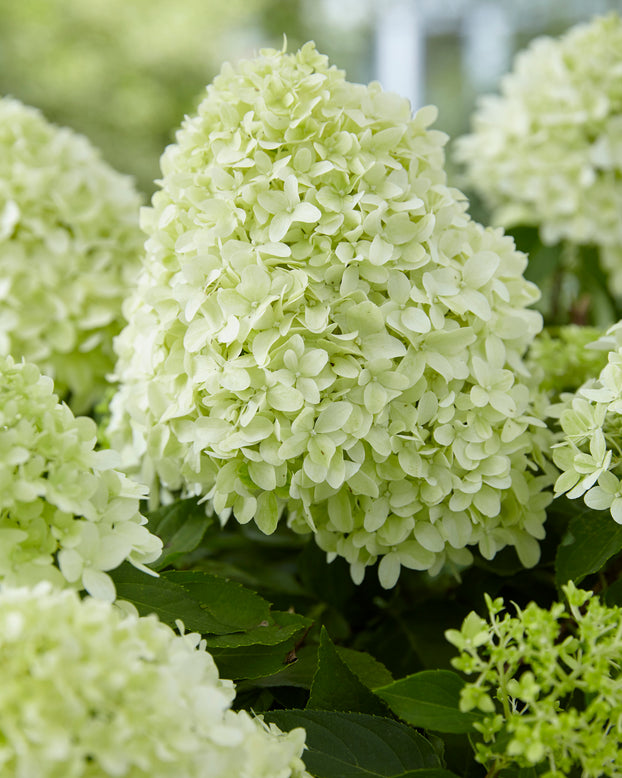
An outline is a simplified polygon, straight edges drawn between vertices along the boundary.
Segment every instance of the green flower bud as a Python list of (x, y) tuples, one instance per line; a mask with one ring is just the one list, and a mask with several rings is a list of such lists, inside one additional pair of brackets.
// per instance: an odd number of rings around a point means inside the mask
[(515, 763), (519, 768), (549, 765), (548, 778), (563, 778), (577, 770), (586, 778), (619, 778), (622, 774), (622, 679), (619, 673), (619, 663), (622, 650), (622, 608), (602, 605), (592, 592), (580, 590), (570, 583), (563, 588), (568, 605), (554, 603), (548, 611), (532, 603), (512, 617), (488, 598), (488, 639), (475, 644), (470, 639), (474, 626), (483, 620), (473, 612), (466, 618), (461, 630), (451, 630), (446, 637), (461, 651), (452, 661), (453, 666), (473, 678), (461, 689), (460, 708), (465, 711), (479, 708), (485, 715), (475, 726), (483, 738), (476, 746), (476, 758), (483, 764), (501, 769)]

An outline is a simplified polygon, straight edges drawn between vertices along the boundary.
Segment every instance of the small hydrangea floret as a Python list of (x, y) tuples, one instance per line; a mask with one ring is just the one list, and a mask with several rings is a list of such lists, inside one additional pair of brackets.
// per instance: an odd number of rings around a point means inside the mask
[(494, 220), (500, 225), (534, 225), (539, 227), (542, 240), (550, 245), (564, 240), (572, 244), (597, 246), (615, 292), (622, 294), (622, 83), (622, 18), (613, 13), (573, 28), (558, 39), (543, 37), (532, 42), (528, 49), (518, 55), (513, 71), (501, 80), (501, 95), (483, 97), (474, 115), (472, 133), (460, 139), (456, 148), (458, 160), (465, 163), (468, 183), (485, 201), (492, 211)]
[(9, 584), (31, 584), (42, 580), (86, 590), (95, 596), (110, 600), (115, 598), (114, 585), (106, 571), (116, 568), (126, 559), (141, 569), (160, 555), (163, 543), (143, 526), (147, 520), (139, 513), (139, 501), (146, 490), (114, 468), (119, 456), (113, 451), (95, 451), (96, 427), (92, 419), (74, 416), (67, 405), (59, 403), (50, 378), (41, 374), (36, 366), (28, 363), (14, 363), (10, 357), (0, 357), (0, 581)]
[(476, 747), (476, 758), (495, 774), (514, 764), (521, 768), (539, 767), (536, 773), (544, 778), (565, 778), (579, 768), (583, 778), (620, 778), (622, 774), (622, 679), (618, 670), (622, 648), (622, 608), (604, 606), (591, 592), (578, 589), (570, 582), (563, 589), (568, 604), (554, 603), (548, 611), (531, 602), (523, 611), (517, 607), (515, 617), (505, 612), (502, 598), (492, 600), (487, 594), (488, 621), (471, 612), (459, 630), (447, 630), (446, 637), (461, 653), (452, 662), (454, 667), (474, 679), (467, 682), (461, 692), (460, 706), (463, 711), (479, 710), (483, 715), (474, 726), (483, 737)]
[(73, 590), (56, 590), (44, 582), (32, 589), (5, 587), (0, 593), (0, 657), (5, 675), (0, 691), (0, 771), (3, 775), (54, 778), (61, 776), (151, 778), (310, 778), (300, 757), (304, 747), (305, 733), (303, 728), (284, 733), (243, 711), (230, 710), (235, 694), (233, 682), (219, 679), (217, 667), (197, 634), (177, 635), (154, 616), (140, 618), (132, 613), (123, 613), (112, 604), (87, 598), (82, 601)]
[(124, 309), (129, 323), (117, 341), (119, 391), (112, 403), (111, 439), (129, 461), (142, 462), (143, 478), (156, 477), (166, 488), (207, 497), (223, 521), (232, 512), (240, 523), (254, 520), (264, 532), (272, 532), (286, 509), (288, 523), (296, 532), (313, 532), (320, 547), (349, 561), (354, 579), (361, 581), (365, 567), (380, 559), (379, 574), (383, 586), (394, 586), (402, 567), (438, 572), (445, 564), (468, 565), (474, 545), (489, 559), (503, 546), (514, 545), (525, 564), (536, 563), (547, 497), (538, 471), (540, 422), (533, 417), (523, 352), (541, 327), (541, 315), (526, 308), (539, 296), (536, 288), (522, 277), (527, 259), (500, 230), (486, 229), (469, 219), (463, 194), (446, 186), (442, 133), (427, 128), (437, 113), (431, 106), (412, 115), (408, 101), (375, 85), (353, 85), (309, 43), (294, 55), (270, 50), (234, 68), (225, 65), (193, 117), (189, 117), (162, 158), (162, 187), (142, 216), (147, 254), (138, 288)]
[(8, 354), (34, 362), (55, 381), (57, 391), (78, 414), (86, 411), (100, 398), (106, 385), (105, 377), (114, 367), (112, 340), (122, 327), (121, 304), (137, 274), (143, 241), (138, 223), (140, 199), (129, 178), (112, 170), (83, 136), (48, 123), (39, 111), (8, 97), (0, 98), (0, 356)]

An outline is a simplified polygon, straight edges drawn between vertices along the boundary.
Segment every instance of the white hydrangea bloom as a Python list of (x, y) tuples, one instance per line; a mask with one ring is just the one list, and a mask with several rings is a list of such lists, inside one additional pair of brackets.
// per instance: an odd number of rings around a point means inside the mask
[(562, 472), (554, 485), (557, 494), (567, 493), (568, 498), (574, 499), (583, 496), (586, 506), (599, 510), (609, 510), (614, 520), (622, 525), (622, 456), (620, 448), (620, 433), (622, 429), (622, 322), (617, 322), (595, 345), (608, 351), (608, 361), (597, 378), (589, 379), (573, 394), (562, 396), (562, 402), (552, 408), (552, 413), (559, 417), (564, 439), (554, 447), (553, 456), (555, 463)]
[(8, 354), (34, 362), (55, 380), (57, 391), (70, 402), (75, 412), (84, 412), (99, 399), (106, 384), (105, 377), (114, 366), (112, 339), (122, 327), (121, 304), (137, 274), (143, 239), (138, 224), (139, 198), (129, 178), (114, 172), (102, 159), (86, 138), (48, 123), (40, 112), (6, 96), (0, 99), (0, 356)]
[(599, 246), (615, 292), (622, 295), (622, 99), (622, 19), (615, 13), (573, 28), (559, 39), (539, 38), (517, 57), (513, 72), (503, 78), (500, 96), (485, 96), (473, 118), (473, 133), (457, 141), (457, 158), (466, 164), (469, 185), (482, 196), (492, 210), (495, 221), (504, 226), (523, 224), (539, 226), (543, 241), (550, 244), (565, 240), (575, 244), (593, 244)]
[(68, 406), (59, 403), (50, 378), (41, 374), (36, 366), (28, 363), (15, 364), (11, 357), (0, 357), (0, 581), (11, 584), (30, 584), (44, 579), (62, 585), (85, 589), (94, 596), (112, 600), (115, 596), (114, 584), (105, 571), (116, 568), (126, 559), (141, 569), (160, 555), (163, 543), (143, 526), (147, 520), (139, 513), (139, 501), (145, 490), (112, 467), (119, 457), (113, 451), (95, 451), (96, 427), (92, 419), (74, 416)]
[(285, 734), (244, 712), (230, 710), (235, 694), (233, 682), (219, 679), (216, 665), (197, 634), (177, 635), (153, 616), (124, 615), (111, 604), (87, 598), (81, 601), (75, 592), (55, 590), (45, 582), (32, 589), (7, 587), (0, 590), (0, 652), (4, 676), (0, 691), (0, 773), (18, 778), (121, 778), (309, 778), (300, 757), (304, 747), (305, 732), (301, 728)]
[(142, 460), (144, 479), (155, 474), (165, 488), (208, 497), (223, 521), (232, 511), (239, 522), (254, 520), (264, 532), (272, 532), (285, 508), (289, 525), (299, 532), (312, 532), (327, 554), (345, 557), (357, 582), (379, 557), (382, 585), (395, 585), (401, 566), (436, 572), (448, 561), (460, 565), (471, 561), (466, 546), (477, 545), (488, 559), (507, 544), (515, 546), (526, 565), (536, 562), (547, 500), (533, 461), (538, 449), (523, 353), (541, 326), (541, 315), (526, 308), (539, 294), (522, 276), (527, 259), (500, 230), (485, 229), (470, 220), (462, 194), (446, 186), (442, 133), (426, 129), (437, 113), (428, 107), (411, 116), (409, 102), (374, 85), (352, 85), (309, 44), (295, 55), (272, 51), (222, 72), (162, 158), (162, 189), (142, 216), (147, 254), (137, 292), (124, 308), (129, 324), (117, 340), (119, 390), (112, 403), (111, 439), (129, 461)]

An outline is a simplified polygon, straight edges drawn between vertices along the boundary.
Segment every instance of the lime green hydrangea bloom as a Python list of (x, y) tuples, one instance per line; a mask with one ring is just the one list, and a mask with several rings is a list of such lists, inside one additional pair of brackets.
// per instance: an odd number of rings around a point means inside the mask
[(603, 334), (602, 330), (594, 327), (571, 325), (552, 328), (546, 328), (535, 338), (528, 351), (527, 362), (531, 372), (539, 379), (542, 390), (555, 400), (563, 393), (576, 391), (582, 384), (600, 372), (607, 362), (607, 352), (601, 348), (590, 348)]
[(162, 188), (142, 217), (147, 254), (137, 291), (124, 308), (129, 324), (117, 341), (119, 390), (112, 402), (111, 439), (128, 462), (141, 460), (145, 480), (155, 474), (164, 487), (208, 498), (223, 521), (232, 511), (239, 522), (254, 520), (264, 532), (271, 533), (286, 508), (288, 524), (297, 532), (313, 532), (321, 548), (350, 562), (354, 580), (361, 581), (366, 567), (380, 558), (379, 577), (384, 586), (394, 586), (402, 566), (437, 573), (445, 563), (469, 564), (473, 544), (489, 559), (505, 545), (514, 545), (525, 564), (536, 563), (548, 498), (537, 470), (540, 422), (533, 417), (523, 353), (541, 327), (541, 316), (526, 307), (538, 297), (537, 289), (521, 276), (527, 259), (500, 230), (485, 229), (468, 218), (464, 196), (446, 186), (442, 133), (426, 129), (437, 113), (428, 107), (411, 116), (409, 102), (374, 85), (353, 85), (308, 43), (295, 55), (270, 50), (234, 69), (226, 64), (193, 117), (187, 120), (162, 158)]
[(475, 726), (483, 737), (476, 747), (476, 758), (495, 773), (513, 763), (520, 767), (543, 766), (537, 773), (544, 778), (564, 778), (580, 767), (582, 778), (620, 778), (622, 774), (622, 677), (618, 669), (622, 652), (622, 608), (604, 606), (591, 592), (580, 590), (570, 583), (563, 588), (568, 604), (554, 603), (548, 611), (531, 602), (523, 611), (516, 606), (516, 617), (503, 612), (503, 600), (486, 597), (488, 622), (473, 612), (465, 620), (460, 630), (447, 630), (446, 637), (461, 653), (452, 662), (455, 668), (476, 679), (463, 686), (460, 704), (462, 711), (478, 709), (486, 715)]
[(139, 568), (159, 557), (163, 543), (143, 526), (147, 520), (139, 513), (139, 499), (144, 496), (144, 489), (113, 468), (119, 456), (113, 451), (95, 451), (96, 425), (90, 418), (74, 416), (68, 406), (59, 403), (50, 378), (41, 375), (37, 367), (29, 363), (15, 364), (10, 357), (0, 357), (0, 581), (9, 584), (31, 584), (46, 578), (56, 584), (86, 589), (92, 595), (105, 599), (115, 599), (114, 585), (105, 571), (115, 568), (126, 559)]
[(143, 239), (138, 224), (139, 198), (129, 178), (118, 174), (105, 164), (86, 138), (48, 123), (40, 112), (6, 96), (0, 99), (0, 356), (8, 354), (34, 362), (54, 379), (58, 393), (68, 399), (75, 412), (86, 412), (102, 394), (106, 375), (114, 366), (112, 339), (121, 329), (121, 304), (137, 274)]
[(539, 226), (542, 240), (549, 244), (565, 241), (575, 244), (592, 244), (600, 247), (602, 260), (609, 272), (611, 285), (616, 293), (622, 294), (622, 88), (622, 19), (615, 13), (573, 28), (559, 39), (539, 38), (517, 57), (514, 70), (501, 81), (501, 95), (483, 97), (473, 119), (473, 132), (457, 142), (457, 159), (466, 164), (468, 184), (482, 196), (492, 211), (495, 222), (505, 226), (523, 224)]
[(300, 758), (304, 746), (305, 730), (297, 729), (285, 734), (246, 713), (230, 710), (235, 693), (233, 682), (219, 679), (216, 665), (197, 634), (177, 635), (154, 616), (142, 618), (90, 597), (81, 601), (76, 592), (55, 590), (44, 582), (32, 589), (4, 587), (0, 592), (0, 658), (5, 676), (0, 691), (0, 773), (18, 778), (120, 778), (310, 778)]
[(573, 499), (583, 496), (588, 507), (600, 510), (609, 510), (616, 523), (622, 523), (622, 456), (619, 451), (622, 432), (622, 322), (617, 322), (594, 344), (606, 352), (608, 362), (597, 377), (587, 381), (573, 394), (562, 396), (562, 401), (551, 408), (552, 415), (558, 417), (562, 432), (562, 439), (553, 449), (553, 460), (562, 472), (555, 483), (555, 492), (559, 494), (566, 493), (569, 498)]

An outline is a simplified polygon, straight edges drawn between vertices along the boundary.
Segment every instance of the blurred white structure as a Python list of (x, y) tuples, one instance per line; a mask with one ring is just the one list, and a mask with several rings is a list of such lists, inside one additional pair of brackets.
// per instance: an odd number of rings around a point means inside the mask
[[(410, 99), (415, 109), (425, 103), (425, 50), (428, 39), (436, 35), (455, 34), (461, 38), (463, 68), (468, 81), (477, 92), (493, 90), (502, 74), (509, 69), (514, 52), (514, 40), (517, 33), (534, 35), (553, 25), (567, 26), (614, 9), (622, 12), (622, 0), (540, 0), (360, 0), (356, 16), (358, 24), (365, 12), (374, 31), (374, 78), (380, 81), (385, 89), (398, 92)], [(333, 8), (333, 18), (342, 3), (328, 2)], [(347, 8), (340, 20), (347, 25)]]
[(396, 92), (410, 99), (414, 110), (423, 104), (425, 91), (425, 19), (418, 4), (412, 0), (395, 0), (383, 4), (383, 12), (376, 15), (375, 24), (375, 79), (379, 81), (385, 89)]

